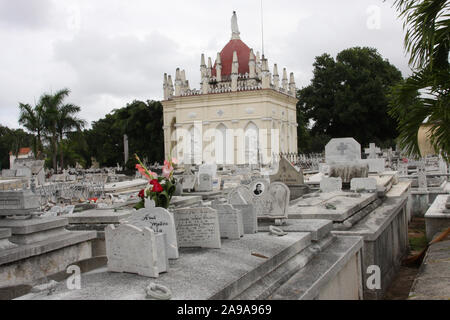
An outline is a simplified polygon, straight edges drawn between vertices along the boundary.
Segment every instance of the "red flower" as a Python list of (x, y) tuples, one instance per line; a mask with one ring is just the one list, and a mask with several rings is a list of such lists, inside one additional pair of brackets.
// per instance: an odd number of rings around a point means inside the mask
[(138, 198), (139, 196), (142, 200), (145, 196), (145, 190), (144, 189), (140, 190), (140, 192), (138, 194)]
[(150, 181), (150, 184), (153, 185), (152, 192), (158, 192), (158, 193), (163, 191), (163, 187), (162, 186), (158, 181), (159, 180), (155, 179)]

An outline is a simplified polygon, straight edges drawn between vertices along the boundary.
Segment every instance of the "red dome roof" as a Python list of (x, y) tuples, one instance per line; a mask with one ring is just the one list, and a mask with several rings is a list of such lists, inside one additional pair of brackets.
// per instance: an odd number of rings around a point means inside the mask
[[(222, 50), (220, 54), (222, 66), (221, 76), (227, 76), (231, 75), (232, 66), (233, 58), (233, 52), (236, 51), (237, 53), (239, 65), (239, 73), (242, 74), (249, 73), (249, 61), (250, 49), (244, 42), (239, 39), (231, 39), (228, 43)], [(216, 77), (215, 63), (211, 74)]]

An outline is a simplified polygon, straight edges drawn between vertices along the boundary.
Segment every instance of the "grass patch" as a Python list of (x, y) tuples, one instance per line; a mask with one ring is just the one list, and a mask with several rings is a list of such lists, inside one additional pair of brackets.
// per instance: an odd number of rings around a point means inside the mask
[(420, 251), (426, 247), (428, 243), (427, 239), (425, 235), (420, 236), (422, 237), (410, 237), (409, 240), (410, 246), (412, 251)]

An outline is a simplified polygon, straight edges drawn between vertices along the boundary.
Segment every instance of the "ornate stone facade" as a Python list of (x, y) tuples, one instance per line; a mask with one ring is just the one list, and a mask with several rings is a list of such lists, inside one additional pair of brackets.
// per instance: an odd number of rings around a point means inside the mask
[(219, 164), (240, 164), (269, 163), (273, 153), (297, 151), (296, 88), (293, 72), (288, 81), (287, 70), (283, 69), (281, 84), (276, 63), (273, 68), (273, 76), (269, 69), (268, 60), (248, 47), (240, 38), (236, 14), (232, 15), (232, 38), (217, 56), (214, 66), (210, 57), (207, 65), (204, 54), (201, 55), (201, 89), (191, 89), (184, 70), (176, 69), (174, 84), (171, 75), (164, 74), (164, 103), (164, 117), (165, 157), (174, 156), (183, 162), (197, 163), (206, 162), (215, 162)]

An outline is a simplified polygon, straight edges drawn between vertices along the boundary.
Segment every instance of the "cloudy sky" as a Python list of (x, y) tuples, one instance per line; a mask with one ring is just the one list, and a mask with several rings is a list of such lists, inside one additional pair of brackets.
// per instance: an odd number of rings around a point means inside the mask
[[(174, 75), (176, 67), (184, 69), (192, 87), (199, 88), (200, 76), (199, 66), (201, 53), (214, 57), (231, 38), (230, 20), (233, 10), (237, 10), (241, 39), (257, 51), (261, 50), (261, 19), (260, 0), (191, 0), (187, 1), (177, 0), (162, 1), (150, 0), (0, 0), (0, 124), (18, 128), (18, 102), (34, 104), (43, 92), (53, 92), (66, 86), (72, 91), (68, 101), (82, 107), (81, 117), (89, 122), (97, 120), (114, 109), (122, 107), (134, 99), (162, 99), (162, 81), (164, 72)], [(392, 0), (298, 0), (264, 0), (264, 31), (265, 53), (271, 66), (275, 63), (295, 73), (298, 88), (309, 85), (312, 75), (312, 64), (315, 57), (326, 52), (334, 56), (342, 50), (354, 46), (367, 46), (374, 47), (406, 76), (410, 73), (403, 47), (403, 35), (402, 24), (392, 6)]]

